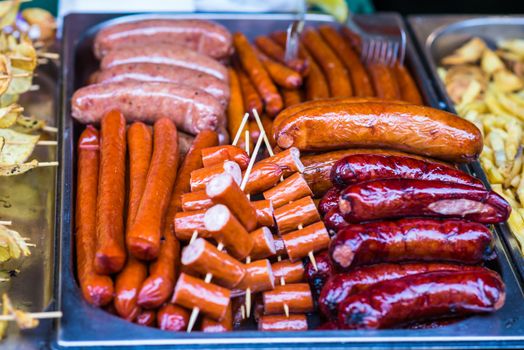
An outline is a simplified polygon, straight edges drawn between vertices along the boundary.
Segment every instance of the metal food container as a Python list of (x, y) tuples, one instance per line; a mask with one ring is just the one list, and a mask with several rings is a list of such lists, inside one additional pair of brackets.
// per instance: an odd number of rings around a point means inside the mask
[[(499, 40), (505, 38), (524, 38), (524, 17), (505, 16), (501, 17), (490, 17), (454, 16), (445, 15), (441, 16), (414, 16), (409, 18), (409, 23), (412, 28), (419, 46), (425, 59), (437, 92), (444, 105), (448, 106), (449, 110), (454, 112), (454, 105), (447, 93), (444, 85), (437, 73), (438, 62), (472, 37), (477, 36), (483, 39), (489, 44), (494, 44)], [(524, 283), (524, 258), (517, 241), (506, 223), (496, 225), (500, 235), (503, 239), (517, 269), (520, 273), (521, 283)], [(489, 187), (489, 182), (478, 161), (472, 164), (472, 172)]]
[[(502, 274), (507, 288), (507, 299), (504, 308), (493, 314), (472, 317), (442, 328), (409, 330), (403, 329), (372, 331), (346, 331), (258, 332), (254, 324), (245, 330), (226, 333), (181, 332), (177, 333), (139, 326), (121, 319), (102, 310), (88, 305), (82, 298), (75, 276), (75, 255), (73, 245), (75, 178), (75, 143), (83, 127), (70, 117), (70, 99), (75, 89), (84, 85), (89, 75), (97, 68), (98, 64), (91, 51), (93, 36), (99, 29), (112, 23), (147, 17), (152, 15), (120, 18), (114, 14), (73, 14), (65, 18), (63, 34), (62, 100), (61, 108), (63, 143), (61, 159), (63, 165), (60, 177), (62, 197), (59, 205), (62, 215), (60, 225), (61, 258), (60, 265), (60, 304), (65, 316), (59, 321), (56, 345), (60, 347), (142, 346), (190, 345), (221, 348), (240, 347), (264, 347), (268, 348), (302, 346), (318, 347), (323, 346), (334, 346), (393, 347), (432, 346), (442, 348), (486, 347), (502, 340), (506, 346), (524, 344), (524, 313), (523, 294), (505, 249), (499, 240), (495, 241), (498, 260), (491, 266)], [(169, 18), (194, 18), (214, 20), (224, 25), (233, 32), (240, 31), (252, 39), (257, 35), (285, 29), (295, 16), (289, 15), (203, 14), (169, 15)], [(408, 37), (407, 63), (428, 105), (439, 107), (439, 100), (409, 38)], [(330, 17), (322, 15), (307, 16), (308, 25), (331, 23), (337, 26)], [(399, 27), (405, 28), (402, 19), (397, 14), (379, 14), (382, 18), (395, 21)], [(321, 324), (317, 314), (309, 316), (310, 330)]]

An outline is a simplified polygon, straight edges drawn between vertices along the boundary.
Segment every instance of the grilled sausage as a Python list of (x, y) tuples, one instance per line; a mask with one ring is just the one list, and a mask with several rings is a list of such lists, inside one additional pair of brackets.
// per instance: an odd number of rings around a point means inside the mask
[(324, 217), (323, 218), (324, 223), (326, 227), (330, 232), (330, 233), (335, 232), (335, 233), (344, 228), (350, 225), (344, 218), (340, 211), (337, 204), (337, 207), (335, 207), (328, 211)]
[(264, 106), (260, 95), (256, 88), (253, 84), (249, 77), (241, 67), (237, 67), (236, 73), (238, 77), (243, 99), (244, 107), (244, 111), (248, 113), (253, 116), (253, 108), (260, 114), (262, 113)]
[(340, 198), (340, 194), (341, 190), (340, 189), (336, 187), (332, 187), (331, 189), (327, 191), (320, 201), (318, 207), (319, 213), (323, 216), (325, 216), (331, 209), (336, 208), (338, 209), (339, 200)]
[(179, 130), (195, 135), (205, 129), (217, 130), (225, 121), (224, 109), (214, 97), (200, 90), (185, 86), (166, 83), (145, 83), (133, 81), (97, 84), (79, 88), (72, 97), (72, 116), (82, 123), (98, 123), (102, 115), (110, 110), (117, 109), (123, 113), (127, 121), (142, 121), (148, 123), (156, 122), (161, 116), (166, 116), (173, 121)]
[(401, 99), (408, 102), (419, 105), (423, 105), (423, 101), (419, 91), (412, 77), (406, 67), (402, 65), (397, 64), (393, 69), (401, 94)]
[(444, 271), (413, 275), (402, 278), (379, 283), (360, 293), (350, 296), (339, 305), (338, 323), (341, 328), (352, 329), (368, 329), (389, 328), (416, 321), (431, 318), (438, 318), (496, 311), (504, 305), (505, 299), (505, 291), (504, 284), (499, 276), (493, 271), (487, 271), (461, 272)]
[(291, 69), (285, 65), (273, 60), (260, 51), (256, 48), (253, 48), (256, 53), (258, 58), (266, 69), (269, 75), (275, 84), (281, 87), (289, 89), (294, 89), (299, 88), (302, 84), (302, 76), (296, 71)]
[(444, 263), (427, 263), (415, 262), (417, 263), (393, 264), (389, 263), (364, 266), (351, 270), (345, 273), (335, 274), (330, 277), (323, 287), (318, 300), (319, 310), (327, 319), (336, 321), (338, 305), (349, 296), (360, 292), (380, 282), (402, 278), (406, 276), (429, 272), (440, 271), (471, 271), (482, 270), (483, 268), (476, 266), (468, 266), (456, 264)]
[(357, 154), (347, 156), (341, 159), (334, 164), (332, 168), (330, 177), (333, 184), (337, 187), (341, 189), (353, 184), (372, 180), (393, 178), (423, 180), (435, 180), (466, 185), (479, 188), (484, 190), (484, 186), (481, 181), (459, 170), (437, 163), (412, 158), (393, 155), (367, 155)]
[(113, 282), (110, 277), (98, 274), (95, 270), (94, 261), (96, 250), (96, 226), (97, 192), (99, 172), (99, 132), (92, 126), (88, 125), (79, 137), (78, 146), (77, 183), (75, 221), (75, 237), (77, 260), (77, 274), (83, 297), (89, 303), (96, 306), (103, 306), (109, 304), (113, 297)]
[(351, 267), (382, 262), (396, 262), (413, 260), (432, 261), (445, 261), (469, 264), (475, 264), (490, 256), (492, 237), (491, 231), (485, 226), (477, 223), (458, 220), (447, 220), (421, 219), (417, 218), (386, 222), (376, 222), (357, 225), (351, 225), (338, 232), (330, 244), (330, 253), (333, 263), (342, 270), (346, 270)]
[[(287, 108), (301, 103), (302, 101), (301, 91), (298, 89), (288, 89), (282, 88), (281, 91), (282, 96), (284, 103), (284, 108)], [(269, 129), (268, 132), (270, 131)]]
[(300, 72), (304, 76), (306, 76), (308, 72), (308, 63), (305, 59), (299, 58), (293, 59), (288, 62), (285, 61), (285, 52), (283, 48), (277, 43), (270, 38), (266, 36), (259, 36), (255, 38), (255, 43), (258, 48), (262, 52), (276, 61), (286, 65), (295, 71)]
[[(227, 129), (231, 138), (234, 139), (239, 129), (245, 112), (244, 103), (241, 86), (238, 74), (233, 68), (229, 67), (228, 69), (229, 79), (230, 94), (230, 98), (226, 113), (227, 117)], [(237, 145), (245, 150), (245, 143), (241, 138)], [(243, 133), (245, 129), (241, 131), (243, 136)]]
[(470, 186), (436, 181), (389, 179), (384, 180), (376, 180), (349, 186), (341, 194), (339, 204), (340, 211), (348, 222), (359, 222), (389, 218), (395, 218), (409, 216), (428, 216), (461, 218), (482, 223), (496, 223), (505, 221), (509, 216), (511, 208), (507, 202), (495, 192)]
[(132, 47), (142, 47), (157, 43), (173, 45), (182, 45), (187, 48), (218, 59), (224, 58), (232, 52), (232, 40), (231, 35), (225, 27), (215, 22), (200, 20), (178, 19), (148, 19), (121, 23), (112, 25), (101, 30), (97, 33), (94, 43), (94, 50), (96, 57), (101, 58), (110, 50)]
[(393, 69), (383, 64), (377, 63), (369, 63), (367, 67), (372, 80), (375, 92), (378, 97), (386, 99), (397, 100), (401, 99), (401, 94), (400, 89), (397, 83)]

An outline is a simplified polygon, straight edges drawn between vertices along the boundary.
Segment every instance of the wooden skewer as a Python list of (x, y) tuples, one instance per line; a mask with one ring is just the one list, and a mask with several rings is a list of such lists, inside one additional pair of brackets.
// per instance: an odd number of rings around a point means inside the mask
[(12, 221), (8, 220), (6, 221), (0, 221), (0, 225), (7, 226), (8, 226), (12, 225)]
[(253, 109), (252, 112), (255, 118), (257, 124), (262, 133), (262, 130), (264, 130), (264, 132), (261, 136), (263, 135), (264, 140), (266, 147), (268, 150), (269, 155), (273, 157), (274, 153), (266, 133), (264, 129), (263, 125), (256, 109)]
[(242, 319), (245, 319), (246, 318), (245, 307), (244, 305), (241, 305), (241, 315)]
[(43, 130), (50, 133), (56, 133), (58, 132), (58, 128), (50, 126), (45, 125), (42, 129)]
[(238, 130), (232, 143), (233, 146), (235, 146), (238, 142), (242, 134), (242, 130), (243, 130), (247, 122), (249, 117), (249, 113), (245, 113)]
[[(27, 313), (27, 315), (33, 318), (38, 319), (44, 319), (61, 318), (63, 315), (61, 311), (54, 311), (50, 312), (45, 312)], [(15, 316), (11, 314), (12, 315), (0, 315), (0, 321), (15, 321)]]
[(258, 139), (251, 157), (247, 168), (244, 175), (240, 188), (244, 191), (247, 184), (247, 181), (252, 170), (254, 164), (261, 145), (263, 140), (263, 135), (265, 134), (264, 130), (261, 130), (261, 133)]
[(250, 139), (249, 130), (246, 130), (245, 133), (245, 150), (248, 156), (250, 155)]

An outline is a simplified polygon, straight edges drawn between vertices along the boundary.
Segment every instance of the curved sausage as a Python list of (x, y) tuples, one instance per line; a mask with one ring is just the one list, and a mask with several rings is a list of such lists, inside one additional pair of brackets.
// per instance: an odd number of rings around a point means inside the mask
[(275, 255), (276, 251), (272, 235), (270, 230), (266, 227), (262, 227), (250, 233), (250, 235), (254, 243), (253, 248), (250, 254), (251, 259), (255, 260), (264, 259)]
[(471, 123), (453, 114), (428, 107), (411, 105), (376, 103), (359, 103), (355, 104), (334, 104), (329, 107), (310, 108), (294, 115), (283, 122), (274, 129), (275, 137), (278, 145), (283, 148), (296, 147), (303, 151), (317, 151), (351, 147), (385, 147), (454, 162), (467, 162), (477, 158), (482, 148), (482, 138), (479, 130)]
[(215, 22), (202, 20), (180, 19), (146, 19), (115, 24), (100, 30), (95, 37), (94, 46), (94, 51), (97, 58), (103, 57), (108, 51), (130, 47), (142, 47), (157, 43), (173, 45), (181, 45), (187, 48), (218, 59), (223, 58), (230, 54), (232, 50), (232, 40), (230, 32), (223, 26)]
[(94, 260), (95, 271), (100, 274), (109, 274), (119, 272), (124, 266), (127, 254), (124, 245), (124, 224), (123, 220), (125, 196), (126, 148), (126, 122), (121, 112), (115, 110), (108, 113), (102, 118), (101, 125), (100, 160), (100, 166), (98, 188), (98, 199), (96, 215), (97, 223), (97, 235), (96, 254)]
[(442, 263), (418, 263), (392, 264), (379, 264), (360, 267), (349, 271), (345, 273), (335, 274), (328, 279), (323, 288), (318, 299), (319, 310), (324, 316), (330, 320), (336, 320), (339, 304), (350, 295), (358, 293), (380, 282), (402, 278), (406, 276), (429, 272), (440, 271), (469, 271), (482, 270), (483, 268), (476, 266), (467, 266), (458, 264)]
[(246, 230), (227, 207), (221, 204), (217, 204), (206, 211), (204, 218), (204, 222), (206, 229), (217, 242), (222, 243), (230, 254), (234, 257), (240, 260), (245, 259), (251, 251), (254, 245), (253, 240)]
[(331, 97), (343, 97), (352, 96), (353, 94), (351, 83), (348, 76), (348, 73), (336, 55), (324, 41), (317, 31), (311, 28), (304, 30), (302, 41), (312, 55), (321, 67), (327, 78)]
[(75, 237), (77, 260), (77, 274), (83, 297), (89, 303), (96, 306), (103, 306), (109, 304), (113, 298), (113, 282), (110, 277), (98, 274), (94, 267), (94, 261), (96, 250), (96, 218), (99, 169), (99, 132), (92, 126), (88, 125), (80, 136), (78, 143), (76, 207), (75, 212)]
[(217, 204), (222, 204), (228, 207), (248, 232), (254, 230), (257, 226), (257, 220), (255, 208), (254, 208), (244, 192), (240, 188), (231, 175), (227, 174), (220, 174), (213, 177), (206, 187), (206, 193), (213, 202)]
[(308, 282), (311, 288), (313, 294), (317, 300), (325, 284), (332, 275), (335, 274), (335, 269), (330, 258), (328, 250), (325, 250), (314, 255), (317, 267), (316, 270), (314, 266), (309, 260), (305, 267), (305, 274)]
[(233, 42), (241, 63), (246, 72), (255, 86), (260, 95), (264, 101), (267, 113), (271, 116), (275, 116), (283, 107), (283, 101), (277, 89), (271, 80), (268, 74), (245, 36), (240, 33), (235, 33), (233, 36)]
[(275, 314), (280, 314), (284, 312), (284, 305), (287, 305), (290, 313), (306, 313), (314, 310), (313, 300), (310, 288), (307, 283), (299, 283), (295, 284), (289, 284), (276, 286), (274, 290), (263, 292), (264, 311), (266, 315)]
[(305, 315), (295, 314), (288, 317), (284, 315), (265, 315), (260, 318), (258, 324), (258, 331), (308, 331), (307, 317)]
[(234, 180), (237, 184), (240, 184), (242, 180), (242, 176), (240, 168), (236, 162), (231, 161), (227, 161), (220, 164), (217, 164), (209, 167), (197, 169), (191, 172), (190, 177), (190, 183), (191, 191), (198, 191), (205, 190), (208, 183), (217, 175), (225, 173), (231, 175)]
[[(284, 107), (287, 108), (301, 103), (302, 99), (301, 90), (297, 89), (288, 89), (282, 88), (281, 91), (282, 96), (284, 103)], [(269, 129), (268, 132), (270, 131)]]
[(447, 220), (421, 219), (417, 218), (386, 222), (376, 222), (357, 225), (351, 225), (338, 232), (330, 244), (330, 253), (333, 263), (341, 270), (346, 270), (351, 267), (382, 262), (396, 262), (413, 260), (430, 261), (445, 261), (469, 264), (475, 264), (480, 262), (491, 255), (492, 232), (485, 226), (477, 223), (458, 220)]
[(159, 329), (164, 330), (177, 332), (181, 331), (185, 331), (188, 325), (189, 319), (189, 312), (183, 308), (176, 305), (171, 304), (167, 303), (160, 308), (157, 313), (157, 324)]
[(275, 208), (278, 208), (292, 201), (302, 198), (306, 196), (311, 196), (312, 193), (303, 176), (299, 173), (295, 173), (274, 187), (262, 193), (266, 200), (270, 200)]
[(376, 95), (381, 98), (395, 100), (399, 100), (402, 98), (399, 86), (398, 86), (393, 69), (383, 64), (377, 63), (370, 63), (366, 66), (371, 77)]
[(230, 96), (229, 86), (226, 81), (220, 79), (212, 75), (193, 69), (183, 67), (141, 62), (139, 63), (132, 63), (117, 65), (98, 72), (95, 76), (92, 82), (93, 84), (104, 83), (111, 83), (128, 81), (149, 82), (159, 82), (184, 85), (201, 90), (216, 98), (222, 106), (227, 106)]
[(98, 123), (102, 115), (110, 110), (119, 109), (125, 116), (127, 121), (142, 121), (148, 123), (153, 123), (165, 116), (172, 120), (180, 130), (195, 135), (205, 129), (217, 130), (225, 121), (224, 109), (214, 97), (198, 89), (186, 86), (167, 83), (126, 81), (126, 82), (95, 84), (83, 87), (77, 90), (72, 97), (72, 116), (82, 123)]
[(284, 242), (288, 256), (291, 261), (296, 261), (307, 256), (311, 252), (316, 252), (327, 248), (330, 242), (330, 238), (324, 225), (322, 222), (318, 222), (296, 231), (291, 232), (283, 236), (282, 239)]
[(349, 73), (354, 91), (354, 95), (360, 97), (367, 97), (374, 96), (374, 92), (371, 80), (360, 60), (359, 56), (355, 52), (345, 41), (335, 29), (330, 25), (323, 25), (317, 29), (322, 37), (337, 55)]
[(228, 78), (227, 68), (216, 60), (192, 50), (179, 46), (174, 46), (162, 44), (154, 44), (148, 45), (146, 51), (142, 46), (128, 47), (108, 52), (102, 59), (100, 63), (100, 69), (103, 70), (114, 67), (118, 65), (136, 63), (149, 63), (167, 65), (192, 69), (215, 77), (226, 82)]
[(299, 225), (305, 226), (320, 220), (320, 216), (312, 198), (308, 196), (285, 205), (275, 210), (274, 215), (280, 235), (282, 235), (288, 232), (296, 230)]
[(228, 306), (230, 302), (230, 291), (227, 289), (211, 283), (207, 283), (197, 278), (181, 273), (176, 284), (171, 302), (184, 307), (188, 309), (199, 308), (202, 313), (218, 321), (222, 320), (226, 315)]
[(412, 77), (406, 67), (402, 65), (397, 64), (393, 69), (401, 94), (401, 99), (411, 103), (419, 105), (423, 105), (423, 100), (417, 87)]
[(168, 208), (170, 197), (175, 180), (178, 164), (178, 152), (177, 131), (175, 126), (172, 121), (166, 118), (162, 118), (157, 121), (154, 126), (154, 145), (152, 158), (147, 177), (147, 181), (134, 222), (127, 236), (127, 245), (132, 255), (140, 259), (147, 260), (151, 260), (157, 257), (159, 253), (163, 224), (163, 218)]
[(394, 327), (411, 322), (431, 318), (439, 318), (460, 315), (465, 315), (497, 311), (505, 304), (505, 291), (504, 284), (499, 276), (494, 272), (487, 269), (483, 271), (461, 272), (441, 271), (414, 275), (377, 284), (360, 293), (350, 296), (339, 305), (338, 323), (341, 328), (350, 329), (374, 329)]
[[(244, 103), (241, 86), (239, 79), (240, 79), (235, 69), (228, 67), (229, 80), (230, 96), (229, 103), (227, 107), (227, 129), (232, 140), (237, 133), (239, 129), (245, 112)], [(241, 139), (238, 144), (238, 146), (244, 149), (245, 147), (244, 141)]]
[(495, 192), (470, 186), (437, 181), (388, 179), (386, 180), (376, 180), (349, 186), (341, 194), (339, 204), (340, 211), (348, 222), (358, 222), (390, 218), (395, 218), (409, 216), (424, 216), (461, 218), (486, 224), (506, 221), (511, 211), (509, 204)]
[(208, 167), (228, 161), (232, 161), (236, 162), (239, 166), (241, 170), (245, 170), (249, 164), (250, 158), (244, 150), (236, 146), (230, 145), (222, 145), (202, 149), (202, 162), (204, 167)]
[(249, 77), (244, 70), (239, 66), (236, 71), (241, 89), (243, 99), (244, 107), (244, 111), (253, 116), (253, 108), (260, 114), (262, 113), (264, 106), (261, 97)]
[(197, 238), (194, 242), (185, 247), (182, 251), (181, 263), (192, 270), (205, 276), (208, 272), (212, 274), (214, 283), (230, 289), (238, 285), (245, 275), (246, 271), (243, 265), (238, 261), (225, 252), (219, 250), (214, 246), (202, 238)]
[(275, 277), (277, 285), (282, 285), (282, 281), (284, 281), (284, 284), (298, 283), (304, 281), (305, 273), (304, 264), (300, 261), (292, 262), (288, 260), (281, 260), (283, 261), (278, 261), (272, 264), (273, 273)]
[(342, 189), (353, 184), (372, 180), (398, 178), (403, 179), (428, 180), (435, 180), (466, 185), (484, 189), (482, 182), (460, 170), (436, 163), (407, 157), (391, 155), (367, 155), (357, 154), (347, 156), (339, 160), (333, 165), (330, 176), (333, 184), (337, 187)]
[(259, 59), (262, 63), (265, 68), (266, 68), (267, 72), (275, 84), (281, 87), (289, 89), (294, 89), (299, 88), (302, 84), (302, 77), (299, 72), (293, 70), (285, 65), (273, 60), (260, 51), (256, 48), (253, 48)]
[(301, 58), (297, 58), (292, 60), (288, 62), (285, 61), (285, 52), (283, 48), (272, 39), (266, 36), (257, 36), (254, 42), (258, 49), (271, 58), (276, 61), (286, 65), (293, 70), (299, 72), (304, 76), (306, 76), (308, 72), (308, 62)]

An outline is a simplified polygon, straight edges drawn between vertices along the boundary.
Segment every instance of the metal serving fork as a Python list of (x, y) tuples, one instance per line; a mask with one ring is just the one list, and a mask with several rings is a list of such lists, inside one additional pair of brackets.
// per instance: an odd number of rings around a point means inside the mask
[(350, 14), (345, 25), (352, 31), (359, 35), (361, 39), (361, 58), (364, 64), (377, 63), (392, 66), (397, 63), (403, 64), (406, 47), (406, 33), (400, 28), (395, 20), (387, 16), (373, 15), (362, 17), (358, 24), (353, 15)]
[(297, 19), (290, 24), (287, 29), (287, 36), (284, 61), (288, 62), (298, 58), (298, 53), (300, 42), (300, 37), (302, 32), (305, 25), (305, 15), (307, 6), (305, 1), (298, 1), (298, 8)]

